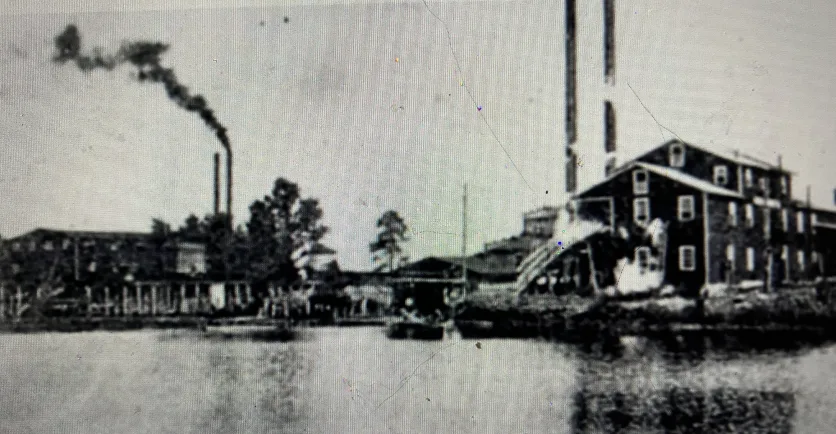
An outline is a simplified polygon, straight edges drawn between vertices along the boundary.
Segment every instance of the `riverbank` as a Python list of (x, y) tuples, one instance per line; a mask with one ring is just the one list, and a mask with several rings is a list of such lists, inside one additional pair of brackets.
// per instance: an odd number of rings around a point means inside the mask
[(16, 321), (0, 322), (0, 333), (64, 332), (68, 333), (86, 331), (117, 331), (136, 330), (148, 328), (153, 329), (199, 328), (206, 322), (205, 318), (192, 316), (180, 316), (176, 317), (64, 317), (52, 318), (48, 317), (38, 318), (26, 318)]
[(575, 296), (557, 297), (546, 295), (531, 297), (518, 297), (508, 294), (492, 294), (475, 297), (464, 304), (456, 318), (456, 324), (463, 337), (472, 338), (501, 337), (531, 338), (535, 337), (573, 341), (589, 341), (609, 337), (632, 335), (661, 335), (683, 333), (728, 334), (801, 335), (814, 336), (818, 338), (836, 338), (836, 304), (832, 295), (832, 288), (820, 286), (782, 289), (768, 294), (757, 291), (716, 294), (702, 299), (687, 298), (678, 296), (648, 297), (643, 299), (583, 298)]

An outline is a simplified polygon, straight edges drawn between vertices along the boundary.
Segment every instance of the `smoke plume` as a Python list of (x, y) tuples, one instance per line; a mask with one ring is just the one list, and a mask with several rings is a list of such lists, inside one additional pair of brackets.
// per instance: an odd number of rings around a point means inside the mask
[(169, 98), (186, 111), (196, 112), (215, 133), (224, 148), (229, 152), (230, 144), (225, 128), (219, 121), (203, 96), (190, 94), (189, 89), (178, 81), (173, 69), (162, 67), (161, 56), (170, 48), (166, 43), (141, 41), (123, 43), (116, 54), (104, 54), (100, 48), (94, 48), (91, 54), (82, 53), (81, 38), (77, 26), (70, 24), (54, 40), (57, 52), (53, 58), (54, 62), (61, 64), (74, 62), (79, 69), (86, 72), (98, 69), (112, 70), (120, 64), (129, 63), (137, 69), (136, 78), (141, 82), (159, 83), (163, 85)]

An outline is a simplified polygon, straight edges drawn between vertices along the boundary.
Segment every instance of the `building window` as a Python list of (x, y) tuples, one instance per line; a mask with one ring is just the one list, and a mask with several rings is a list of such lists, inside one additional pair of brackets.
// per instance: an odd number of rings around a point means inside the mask
[(817, 213), (811, 213), (811, 224), (814, 225), (818, 223)]
[(789, 217), (789, 210), (785, 209), (783, 209), (781, 215), (781, 219), (782, 227), (784, 232), (789, 232), (789, 222), (788, 224)]
[(751, 168), (746, 168), (744, 173), (745, 185), (747, 187), (752, 187), (753, 185), (753, 177)]
[(634, 194), (649, 194), (649, 184), (648, 175), (647, 171), (643, 170), (637, 170), (633, 172), (633, 190)]
[(684, 147), (678, 143), (674, 143), (669, 148), (669, 166), (674, 167), (680, 168), (684, 166), (685, 162), (685, 154)]
[(64, 250), (68, 250), (71, 246), (71, 241), (68, 239), (64, 239), (62, 243), (62, 249)]
[(755, 223), (754, 210), (754, 206), (751, 204), (746, 204), (745, 208), (745, 212), (746, 226), (752, 228), (750, 227), (754, 227)]
[(15, 251), (20, 251), (21, 249), (21, 244), (18, 242), (16, 242), (12, 244), (12, 250)]
[(729, 225), (734, 227), (738, 225), (738, 212), (737, 203), (729, 201), (728, 205), (728, 209)]
[(789, 192), (788, 184), (788, 180), (786, 176), (782, 176), (781, 179), (781, 193), (783, 196), (787, 196)]
[(33, 252), (37, 250), (37, 243), (33, 240), (29, 242), (29, 244), (28, 248), (30, 252)]
[(694, 246), (679, 246), (679, 269), (682, 271), (694, 271), (696, 268), (696, 251)]
[(803, 212), (802, 211), (798, 211), (796, 215), (797, 217), (797, 232), (802, 234), (805, 230), (805, 217)]
[(723, 165), (715, 165), (713, 171), (714, 183), (723, 186), (727, 185), (728, 181), (728, 170), (727, 166)]
[(53, 251), (54, 247), (54, 245), (52, 241), (45, 241), (43, 244), (43, 250), (48, 251)]
[(635, 223), (641, 226), (646, 226), (649, 222), (650, 218), (649, 199), (647, 198), (638, 198), (634, 199), (633, 206), (633, 215)]
[(650, 265), (651, 253), (649, 247), (644, 246), (637, 249), (636, 252), (636, 261), (639, 267), (641, 273), (648, 271)]
[(790, 259), (789, 246), (783, 244), (781, 254), (781, 259), (784, 264), (784, 280), (787, 281), (790, 279), (790, 266), (789, 257)]
[(747, 271), (754, 271), (755, 269), (755, 252), (754, 248), (750, 247), (749, 246), (746, 250), (746, 261)]
[(678, 217), (679, 221), (689, 221), (694, 219), (695, 215), (695, 210), (694, 197), (691, 195), (678, 196)]
[(736, 257), (735, 245), (731, 244), (728, 244), (726, 248), (726, 258), (729, 263), (729, 264), (732, 269), (735, 267)]
[(762, 192), (766, 192), (768, 183), (767, 177), (763, 176), (761, 178), (760, 176), (758, 183), (759, 187)]
[(800, 270), (804, 271), (806, 266), (805, 261), (806, 263), (805, 252), (802, 250), (798, 250), (797, 253), (797, 262)]

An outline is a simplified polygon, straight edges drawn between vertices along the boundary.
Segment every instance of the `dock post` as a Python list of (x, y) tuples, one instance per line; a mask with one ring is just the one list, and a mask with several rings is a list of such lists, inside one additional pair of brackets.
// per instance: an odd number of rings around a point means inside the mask
[(158, 311), (157, 300), (157, 285), (152, 285), (151, 288), (151, 314), (152, 316), (156, 316)]
[(186, 297), (186, 284), (181, 282), (180, 287), (180, 295), (181, 293), (180, 302), (180, 313), (187, 313), (189, 312), (188, 301)]
[(197, 314), (200, 310), (200, 295), (201, 297), (200, 290), (200, 284), (196, 282), (193, 286), (194, 290), (194, 296), (192, 300), (193, 311)]
[(22, 313), (22, 300), (23, 298), (22, 289), (19, 285), (16, 292), (15, 315), (16, 320), (21, 318), (20, 317)]
[(85, 292), (87, 307), (87, 314), (86, 312), (87, 317), (93, 316), (92, 315), (92, 289), (88, 286), (85, 287)]
[(137, 284), (135, 289), (136, 291), (136, 310), (138, 314), (142, 315), (144, 312), (143, 302), (142, 297), (142, 286), (141, 284)]
[(5, 288), (4, 286), (0, 286), (0, 321), (4, 321), (6, 318), (6, 299)]
[(105, 316), (110, 316), (111, 314), (111, 303), (110, 290), (108, 286), (105, 286), (104, 289), (105, 304), (104, 311)]
[(164, 286), (164, 292), (165, 302), (164, 304), (165, 308), (165, 312), (168, 313), (172, 310), (171, 286), (170, 282)]
[(125, 286), (123, 286), (122, 291), (122, 316), (127, 316), (128, 314), (128, 288)]

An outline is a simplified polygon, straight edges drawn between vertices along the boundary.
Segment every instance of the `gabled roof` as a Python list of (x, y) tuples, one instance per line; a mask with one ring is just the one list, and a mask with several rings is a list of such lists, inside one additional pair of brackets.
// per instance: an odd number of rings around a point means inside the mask
[(636, 161), (635, 160), (618, 169), (602, 181), (575, 195), (575, 197), (580, 197), (592, 190), (608, 182), (627, 171), (637, 167), (679, 183), (701, 191), (710, 194), (729, 197), (742, 198), (741, 194), (735, 191), (720, 187), (672, 168)]
[(679, 143), (706, 153), (711, 154), (741, 165), (753, 167), (766, 170), (779, 170), (788, 174), (793, 174), (786, 169), (753, 156), (725, 147), (710, 148), (679, 140), (674, 139), (657, 146), (641, 154), (632, 160), (638, 160), (659, 149), (675, 143)]

